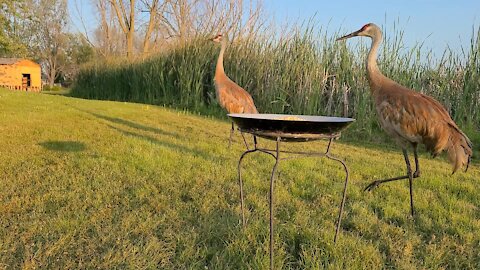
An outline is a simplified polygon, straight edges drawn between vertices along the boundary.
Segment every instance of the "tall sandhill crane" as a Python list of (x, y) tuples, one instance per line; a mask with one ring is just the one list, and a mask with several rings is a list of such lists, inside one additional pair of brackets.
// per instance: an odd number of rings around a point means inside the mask
[[(411, 209), (411, 215), (414, 216), (413, 193), (412, 189), (413, 179), (420, 176), (420, 171), (417, 152), (417, 144), (424, 144), (429, 152), (435, 157), (444, 150), (448, 151), (449, 160), (453, 167), (452, 174), (465, 165), (467, 171), (472, 155), (472, 144), (468, 137), (459, 129), (446, 110), (438, 101), (426, 95), (416, 92), (401, 85), (383, 75), (377, 65), (377, 51), (382, 39), (382, 33), (379, 27), (372, 23), (365, 25), (359, 30), (337, 39), (342, 40), (357, 36), (364, 36), (372, 38), (372, 44), (366, 62), (367, 75), (379, 120), (382, 127), (395, 141), (402, 149), (407, 169), (407, 175), (386, 179), (374, 181), (364, 189), (369, 192), (382, 183), (408, 178), (409, 182)], [(412, 173), (407, 151), (407, 145), (413, 146), (416, 170)]]
[[(234, 82), (225, 74), (223, 62), (224, 54), (227, 44), (227, 38), (221, 34), (217, 34), (211, 41), (222, 44), (216, 67), (214, 80), (217, 98), (221, 106), (229, 113), (245, 113), (256, 114), (258, 111), (250, 94), (245, 90)], [(229, 140), (229, 148), (230, 146), (234, 130), (234, 125), (232, 121), (232, 127)], [(242, 136), (246, 145), (247, 145), (242, 132)]]

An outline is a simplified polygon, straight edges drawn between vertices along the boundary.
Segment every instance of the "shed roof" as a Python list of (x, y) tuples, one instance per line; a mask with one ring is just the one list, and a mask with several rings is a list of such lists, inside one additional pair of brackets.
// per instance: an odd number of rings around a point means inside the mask
[(21, 58), (0, 58), (0, 65), (9, 65), (14, 64), (22, 60)]
[(36, 67), (40, 68), (40, 65), (37, 63), (28, 59), (18, 58), (0, 58), (0, 65), (19, 65), (23, 66)]

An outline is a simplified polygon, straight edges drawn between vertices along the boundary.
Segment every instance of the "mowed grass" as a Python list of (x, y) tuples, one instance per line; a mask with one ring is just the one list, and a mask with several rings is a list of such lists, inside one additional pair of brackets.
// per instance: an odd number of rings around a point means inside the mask
[[(232, 148), (227, 149), (230, 123), (149, 105), (102, 101), (91, 101), (58, 96), (16, 92), (0, 90), (0, 268), (87, 269), (265, 269), (269, 266), (268, 247), (268, 179), (274, 161), (270, 157), (253, 154), (243, 161), (248, 227), (241, 229), (236, 164), (244, 148), (237, 133)], [(480, 194), (477, 188), (480, 177), (479, 165), (476, 160), (467, 173), (460, 172), (451, 176), (451, 169), (444, 157), (431, 160), (426, 153), (421, 155), (422, 175), (414, 184), (417, 216), (413, 221), (409, 216), (409, 197), (407, 181), (385, 184), (369, 194), (362, 190), (373, 179), (404, 174), (404, 162), (400, 151), (393, 147), (371, 147), (358, 141), (347, 143), (341, 139), (334, 142), (332, 153), (346, 161), (351, 173), (343, 224), (337, 244), (333, 243), (334, 230), (345, 173), (339, 164), (325, 159), (307, 159), (284, 161), (280, 164), (280, 175), (276, 184), (275, 267), (287, 269), (368, 269), (388, 268), (411, 269), (480, 269)], [(288, 149), (319, 150), (326, 148), (326, 141), (304, 144), (284, 144)], [(260, 144), (272, 147), (272, 143), (261, 139)]]

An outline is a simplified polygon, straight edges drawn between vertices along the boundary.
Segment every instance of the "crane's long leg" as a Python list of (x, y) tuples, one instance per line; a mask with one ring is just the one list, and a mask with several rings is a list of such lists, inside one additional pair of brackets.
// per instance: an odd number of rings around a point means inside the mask
[(413, 177), (416, 178), (420, 176), (420, 170), (418, 158), (417, 149), (417, 144), (414, 144), (413, 146), (414, 152), (415, 164), (416, 168), (414, 174), (413, 172)]
[(407, 168), (407, 175), (387, 179), (379, 180), (374, 181), (367, 186), (364, 190), (365, 191), (370, 191), (377, 187), (379, 185), (383, 183), (394, 181), (396, 180), (407, 179), (409, 180), (410, 199), (411, 205), (411, 213), (412, 217), (414, 215), (413, 194), (413, 178), (415, 178), (419, 177), (420, 173), (419, 167), (418, 164), (418, 157), (415, 145), (414, 147), (414, 153), (415, 159), (416, 169), (415, 173), (412, 173), (410, 162), (408, 156), (406, 149), (402, 149), (402, 150)]
[(250, 150), (249, 146), (247, 142), (243, 132), (240, 132), (243, 139), (245, 145), (248, 151), (249, 150)]
[(410, 163), (406, 149), (403, 149), (403, 153), (405, 160), (407, 168), (407, 173), (409, 180), (410, 199), (411, 207), (411, 215), (413, 218), (414, 214), (413, 195), (413, 174), (411, 168)]
[[(232, 121), (232, 126), (230, 132), (228, 148), (232, 147), (231, 146), (231, 144), (233, 136), (235, 130), (234, 128), (234, 124)], [(243, 133), (244, 132), (240, 132), (247, 150), (251, 150), (249, 148), (249, 146), (247, 142)]]
[(229, 140), (228, 148), (232, 147), (231, 146), (232, 139), (234, 131), (234, 123), (232, 122), (230, 133)]

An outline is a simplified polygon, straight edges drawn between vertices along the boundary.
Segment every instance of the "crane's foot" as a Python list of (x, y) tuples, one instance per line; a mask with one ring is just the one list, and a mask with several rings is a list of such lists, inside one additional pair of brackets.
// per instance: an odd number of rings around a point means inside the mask
[(368, 191), (369, 192), (376, 188), (378, 186), (383, 182), (380, 181), (374, 181), (370, 183), (364, 190), (364, 191)]
[[(401, 176), (387, 179), (379, 180), (374, 181), (369, 184), (364, 190), (365, 191), (371, 191), (381, 184), (384, 183), (399, 180), (405, 179), (409, 179), (408, 175), (403, 175), (405, 176)], [(418, 178), (420, 175), (420, 171), (418, 170), (413, 173), (413, 178)]]
[(406, 176), (401, 176), (387, 179), (379, 180), (374, 181), (369, 184), (364, 190), (365, 191), (371, 191), (381, 184), (384, 183), (399, 180), (403, 179), (407, 179), (409, 178), (408, 175), (404, 175)]
[(374, 181), (369, 184), (365, 187), (366, 188), (362, 190), (364, 191), (368, 191), (369, 192), (373, 190), (379, 186), (380, 184), (385, 182), (386, 181), (378, 180), (376, 181)]

